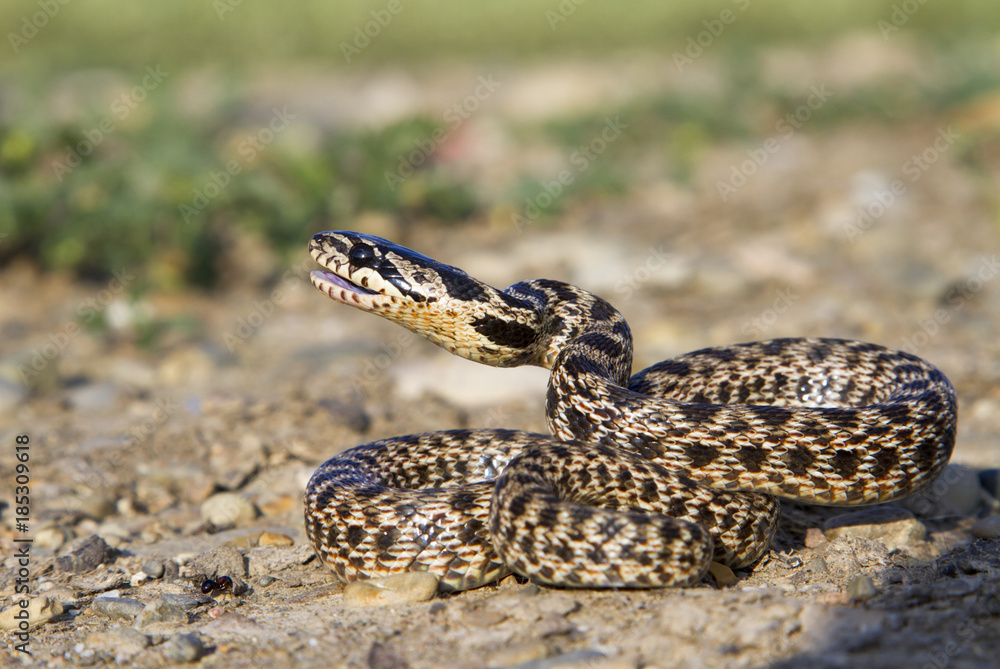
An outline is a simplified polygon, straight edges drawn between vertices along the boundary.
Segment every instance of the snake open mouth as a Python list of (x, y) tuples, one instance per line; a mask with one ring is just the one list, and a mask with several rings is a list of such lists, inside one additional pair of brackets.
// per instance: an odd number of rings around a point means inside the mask
[(360, 294), (374, 295), (376, 292), (354, 283), (330, 271), (321, 271), (317, 270), (310, 273), (312, 283), (318, 288), (325, 290), (324, 285), (331, 284), (336, 287)]
[(335, 301), (367, 311), (377, 310), (381, 302), (385, 300), (386, 296), (358, 284), (332, 271), (317, 270), (310, 273), (311, 282), (316, 288)]

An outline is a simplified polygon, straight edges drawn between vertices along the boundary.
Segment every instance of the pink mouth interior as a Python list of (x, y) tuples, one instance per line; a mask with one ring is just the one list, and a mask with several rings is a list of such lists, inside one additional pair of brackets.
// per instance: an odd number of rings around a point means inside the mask
[(341, 288), (360, 294), (376, 294), (375, 292), (353, 283), (332, 272), (326, 271), (314, 271), (313, 274), (320, 276), (325, 280)]

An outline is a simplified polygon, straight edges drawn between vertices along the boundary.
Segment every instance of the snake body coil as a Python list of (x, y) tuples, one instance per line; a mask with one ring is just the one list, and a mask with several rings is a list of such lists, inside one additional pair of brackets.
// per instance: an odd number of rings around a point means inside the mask
[(698, 583), (713, 559), (735, 568), (755, 563), (768, 548), (778, 520), (778, 497), (825, 505), (864, 505), (895, 500), (928, 486), (946, 465), (954, 445), (957, 411), (954, 389), (942, 372), (916, 356), (863, 342), (832, 339), (781, 339), (700, 350), (665, 361), (631, 376), (632, 338), (624, 317), (607, 302), (577, 287), (551, 280), (528, 280), (499, 291), (458, 270), (377, 237), (350, 232), (323, 232), (313, 237), (309, 252), (326, 270), (311, 273), (313, 285), (336, 301), (389, 318), (461, 357), (496, 366), (538, 365), (551, 369), (545, 411), (552, 436), (507, 430), (455, 430), (385, 439), (351, 449), (322, 464), (308, 484), (305, 503), (306, 530), (319, 555), (344, 582), (420, 569), (439, 574), (443, 591), (480, 587), (513, 571), (544, 584), (589, 587), (656, 587)]

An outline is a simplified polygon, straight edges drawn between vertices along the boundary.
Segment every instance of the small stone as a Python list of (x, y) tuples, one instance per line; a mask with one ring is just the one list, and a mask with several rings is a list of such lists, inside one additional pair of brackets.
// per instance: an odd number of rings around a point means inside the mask
[(877, 595), (878, 591), (875, 586), (871, 578), (865, 575), (861, 575), (852, 579), (849, 583), (846, 590), (847, 594), (852, 601), (861, 602), (867, 601)]
[[(9, 631), (17, 630), (24, 619), (30, 627), (42, 624), (62, 614), (64, 609), (61, 603), (55, 599), (43, 595), (29, 600), (26, 607), (22, 606), (20, 600), (0, 613), (0, 628)], [(24, 616), (23, 611), (27, 611), (27, 618), (19, 618), (15, 616)]]
[(211, 578), (224, 575), (233, 578), (245, 578), (248, 573), (245, 559), (241, 552), (233, 546), (225, 544), (213, 550), (200, 554), (192, 561), (191, 566), (194, 573), (199, 573)]
[(117, 596), (115, 589), (127, 586), (129, 581), (124, 574), (104, 572), (98, 571), (98, 572), (81, 576), (75, 576), (71, 578), (71, 585), (84, 593), (95, 594), (102, 597), (113, 597)]
[(34, 535), (34, 542), (36, 547), (49, 551), (54, 552), (58, 550), (73, 538), (72, 530), (56, 525), (46, 525), (38, 529)]
[(435, 575), (428, 572), (408, 572), (383, 578), (349, 583), (344, 589), (343, 600), (347, 606), (379, 606), (427, 601), (436, 595), (440, 579)]
[(131, 598), (107, 597), (97, 597), (92, 603), (91, 608), (95, 615), (113, 620), (124, 621), (130, 623), (141, 614), (145, 607), (142, 602)]
[(158, 579), (164, 575), (165, 571), (164, 563), (160, 560), (156, 559), (150, 559), (142, 563), (141, 570), (151, 578)]
[(720, 563), (715, 562), (711, 562), (709, 566), (709, 573), (714, 577), (717, 584), (721, 587), (725, 587), (734, 585), (739, 581), (732, 569)]
[(78, 608), (83, 603), (83, 599), (76, 590), (66, 585), (58, 585), (50, 581), (39, 587), (43, 594), (61, 603), (66, 609), (67, 607)]
[(107, 652), (113, 654), (117, 657), (122, 656), (126, 657), (139, 653), (151, 644), (149, 637), (134, 629), (127, 627), (122, 627), (106, 631), (93, 633), (85, 639), (85, 645), (94, 650)]
[(203, 595), (198, 595), (194, 596), (185, 594), (175, 593), (163, 593), (160, 598), (165, 602), (185, 610), (192, 609), (209, 602), (212, 599)]
[(80, 574), (88, 572), (103, 564), (113, 562), (116, 556), (116, 551), (109, 546), (99, 535), (91, 535), (83, 539), (73, 542), (69, 547), (69, 554), (56, 558), (55, 563), (58, 570), (64, 572)]
[(995, 515), (981, 519), (974, 524), (970, 531), (974, 537), (984, 539), (990, 539), (1000, 536), (1000, 515)]
[(882, 541), (889, 550), (901, 550), (913, 547), (926, 539), (926, 527), (915, 519), (911, 513), (903, 509), (887, 507), (861, 511), (835, 516), (824, 523), (823, 533), (830, 542), (842, 537), (853, 538), (875, 539)]
[(294, 545), (294, 540), (290, 537), (285, 535), (265, 531), (261, 535), (258, 541), (258, 546), (270, 546), (285, 547)]
[(806, 548), (816, 548), (829, 542), (821, 529), (815, 527), (811, 527), (807, 529), (804, 541)]
[(188, 633), (181, 633), (173, 636), (164, 643), (163, 648), (163, 652), (167, 659), (176, 662), (192, 662), (196, 661), (202, 657), (204, 653), (204, 646), (199, 636)]
[(263, 575), (258, 579), (257, 583), (262, 587), (266, 587), (277, 580), (279, 580), (269, 575)]
[(200, 512), (203, 519), (219, 529), (229, 529), (250, 524), (256, 519), (257, 513), (253, 504), (237, 493), (223, 492), (211, 496), (201, 505)]
[(157, 600), (146, 605), (144, 609), (139, 615), (136, 621), (136, 626), (140, 628), (144, 628), (157, 623), (184, 624), (188, 623), (188, 617), (186, 612), (179, 607), (163, 598)]

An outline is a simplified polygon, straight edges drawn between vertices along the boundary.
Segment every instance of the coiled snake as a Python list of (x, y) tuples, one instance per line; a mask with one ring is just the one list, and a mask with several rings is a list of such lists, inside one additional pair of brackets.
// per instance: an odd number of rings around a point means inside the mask
[(352, 232), (323, 232), (312, 237), (310, 253), (326, 270), (312, 272), (312, 284), (336, 301), (393, 320), (457, 355), (494, 366), (538, 365), (550, 369), (545, 412), (551, 436), (509, 430), (454, 430), (384, 439), (348, 450), (320, 466), (308, 484), (305, 500), (306, 531), (319, 556), (343, 582), (423, 569), (441, 576), (441, 590), (459, 590), (487, 584), (513, 571), (543, 584), (589, 587), (658, 587), (698, 583), (713, 559), (735, 568), (754, 564), (768, 548), (778, 520), (778, 497), (825, 505), (864, 505), (894, 500), (925, 488), (940, 473), (953, 451), (957, 417), (955, 391), (941, 371), (916, 356), (867, 343), (834, 339), (779, 339), (700, 350), (667, 360), (631, 376), (632, 338), (623, 316), (602, 298), (552, 279), (523, 281), (500, 292), (465, 273), (383, 239)]

